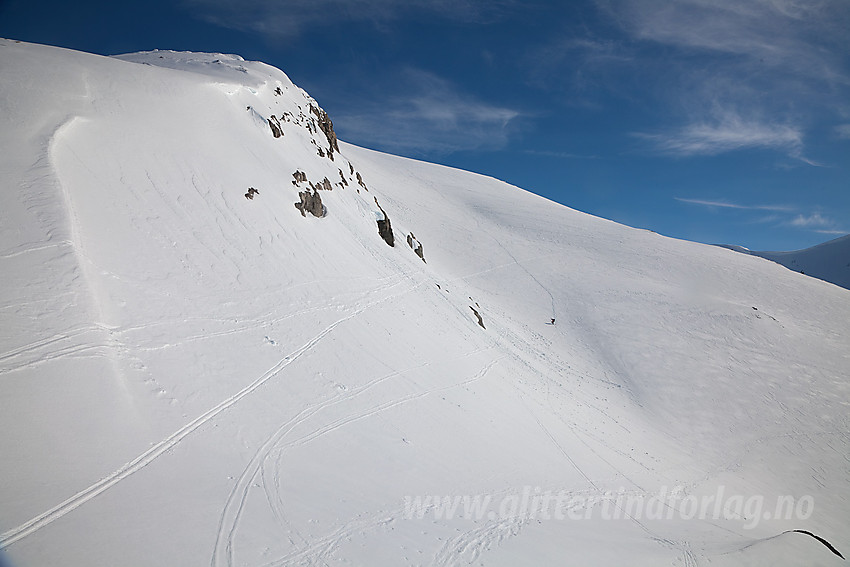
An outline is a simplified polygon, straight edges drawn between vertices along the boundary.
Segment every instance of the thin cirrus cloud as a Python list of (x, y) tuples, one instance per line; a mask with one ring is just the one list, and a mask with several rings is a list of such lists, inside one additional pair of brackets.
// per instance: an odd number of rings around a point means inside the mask
[(771, 204), (765, 205), (746, 205), (725, 200), (700, 199), (673, 197), (677, 201), (689, 204), (701, 206), (716, 210), (767, 211), (775, 214), (758, 218), (751, 222), (775, 224), (781, 226), (788, 226), (800, 229), (808, 230), (822, 234), (844, 234), (848, 232), (842, 229), (836, 221), (818, 212), (807, 214), (799, 213), (797, 207), (786, 205)]
[(838, 69), (840, 54), (825, 57), (821, 46), (832, 43), (846, 44), (846, 38), (842, 38), (848, 12), (845, 0), (752, 0), (744, 3), (739, 0), (611, 0), (601, 3), (614, 13), (619, 23), (638, 38), (679, 47), (741, 55), (760, 63), (788, 68), (814, 75), (840, 76)]
[(658, 53), (652, 50), (645, 52), (640, 67), (664, 77), (664, 89), (658, 94), (670, 103), (670, 114), (680, 125), (637, 135), (660, 153), (680, 156), (712, 155), (739, 150), (757, 148), (775, 150), (811, 165), (820, 165), (804, 156), (804, 133), (809, 126), (826, 116), (835, 121), (850, 94), (850, 78), (845, 55), (850, 49), (850, 37), (846, 32), (850, 23), (850, 4), (844, 0), (678, 0), (598, 0), (598, 6), (615, 22), (635, 46), (663, 46), (665, 55), (662, 69), (653, 58)]
[(755, 121), (746, 121), (735, 115), (730, 115), (718, 121), (693, 123), (674, 131), (666, 133), (634, 133), (636, 137), (649, 141), (662, 153), (680, 156), (705, 155), (714, 155), (740, 149), (762, 148), (779, 149), (796, 158), (802, 159), (803, 134), (799, 128), (788, 125), (759, 123)]
[(777, 212), (794, 212), (797, 208), (786, 205), (744, 205), (722, 200), (695, 199), (675, 197), (675, 200), (686, 203), (700, 205), (708, 207), (749, 210), (776, 211)]
[(827, 217), (824, 217), (819, 211), (808, 215), (799, 214), (788, 222), (789, 225), (798, 228), (809, 229), (822, 234), (845, 234), (848, 232), (840, 229), (835, 221)]
[[(479, 149), (497, 149), (505, 146), (521, 115), (518, 110), (483, 101), (435, 74), (411, 68), (403, 69), (387, 69), (379, 76), (371, 76), (368, 82), (359, 77), (358, 84), (366, 90), (348, 92), (346, 100), (340, 99), (334, 117), (338, 132), (343, 139), (382, 150), (424, 156)], [(486, 24), (504, 20), (520, 3), (514, 0), (325, 0), (181, 0), (184, 7), (203, 20), (226, 28), (255, 32), (272, 41), (285, 41), (313, 35), (320, 37), (328, 27), (343, 24), (362, 24), (389, 34), (393, 22), (404, 20), (414, 21), (423, 15), (462, 24)], [(356, 69), (349, 68), (344, 72), (356, 74)]]
[[(691, 55), (708, 53), (723, 57), (724, 67), (742, 80), (792, 80), (795, 84), (807, 79), (847, 86), (848, 80), (844, 54), (850, 44), (846, 32), (850, 19), (850, 7), (845, 0), (751, 0), (744, 3), (739, 0), (600, 0), (600, 4), (610, 13), (625, 31), (637, 39), (675, 47)], [(742, 76), (741, 71), (757, 71), (759, 79)]]
[(237, 2), (230, 0), (182, 0), (182, 5), (207, 22), (229, 28), (254, 31), (271, 38), (292, 38), (329, 25), (345, 22), (368, 22), (380, 27), (395, 20), (409, 16), (426, 13), (455, 21), (474, 23), (484, 23), (499, 19), (516, 4), (516, 0), (407, 0), (403, 2), (391, 0), (244, 0)]
[(340, 136), (356, 143), (391, 151), (424, 155), (479, 149), (498, 149), (507, 145), (510, 135), (524, 115), (521, 111), (488, 103), (462, 92), (452, 83), (432, 73), (416, 69), (406, 69), (394, 82), (397, 88), (396, 93), (386, 98), (361, 101), (352, 107), (359, 109), (354, 113), (339, 113), (338, 118)]

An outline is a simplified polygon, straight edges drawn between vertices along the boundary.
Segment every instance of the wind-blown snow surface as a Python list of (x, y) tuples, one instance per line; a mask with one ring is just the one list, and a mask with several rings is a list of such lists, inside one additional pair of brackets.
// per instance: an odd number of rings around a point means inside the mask
[[(317, 155), (331, 145), (308, 109), (313, 101), (277, 69), (231, 56), (156, 52), (115, 59), (0, 39), (0, 430), (0, 543), (12, 565), (551, 565), (838, 564), (842, 561), (814, 538), (784, 530), (803, 529), (825, 538), (845, 554), (850, 548), (850, 388), (850, 292), (730, 250), (670, 239), (582, 214), (490, 178), (343, 145), (333, 160)], [(752, 518), (753, 510), (689, 520), (683, 495), (700, 498), (723, 490), (724, 499), (763, 497), (768, 511), (779, 496), (812, 499), (814, 511), (787, 519)], [(575, 496), (589, 519), (541, 519), (497, 507), (527, 491)], [(490, 495), (495, 504), (480, 517), (409, 514), (404, 499), (433, 496)], [(648, 497), (680, 488), (667, 518), (601, 517), (613, 494)], [(301, 217), (293, 172), (346, 185), (320, 193), (328, 215)], [(375, 196), (392, 223), (397, 245), (391, 248), (377, 234)], [(410, 231), (423, 246), (426, 264), (405, 243)], [(277, 139), (266, 120), (286, 113)], [(243, 196), (249, 186), (260, 190), (252, 201)]]

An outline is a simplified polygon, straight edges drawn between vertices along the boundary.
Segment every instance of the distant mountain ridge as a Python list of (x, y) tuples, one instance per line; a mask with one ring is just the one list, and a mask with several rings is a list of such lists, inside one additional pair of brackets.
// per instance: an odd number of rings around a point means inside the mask
[(846, 235), (809, 248), (795, 251), (778, 252), (772, 251), (752, 251), (743, 247), (731, 245), (724, 245), (723, 247), (747, 254), (761, 257), (776, 262), (790, 269), (834, 284), (850, 290), (850, 235)]

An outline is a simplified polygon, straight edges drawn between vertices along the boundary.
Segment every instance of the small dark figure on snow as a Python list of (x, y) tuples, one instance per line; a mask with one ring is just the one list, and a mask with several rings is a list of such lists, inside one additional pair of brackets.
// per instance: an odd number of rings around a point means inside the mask
[(244, 195), (247, 199), (252, 200), (255, 194), (258, 195), (259, 191), (253, 187), (249, 187), (248, 192)]
[(549, 324), (554, 325), (555, 323), (555, 318), (551, 318), (551, 323)]

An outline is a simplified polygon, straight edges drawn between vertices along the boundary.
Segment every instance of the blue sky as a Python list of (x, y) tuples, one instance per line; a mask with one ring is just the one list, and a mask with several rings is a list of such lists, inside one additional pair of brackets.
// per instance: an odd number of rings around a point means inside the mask
[(850, 233), (850, 2), (843, 0), (595, 0), (563, 2), (500, 0), (147, 0), (143, 2), (0, 0), (0, 36), (106, 54), (161, 48), (234, 53), (278, 66), (319, 101), (334, 121), (339, 137), (355, 144), (488, 174), (583, 211), (671, 236), (711, 243), (739, 244), (757, 250), (788, 250), (806, 247)]

